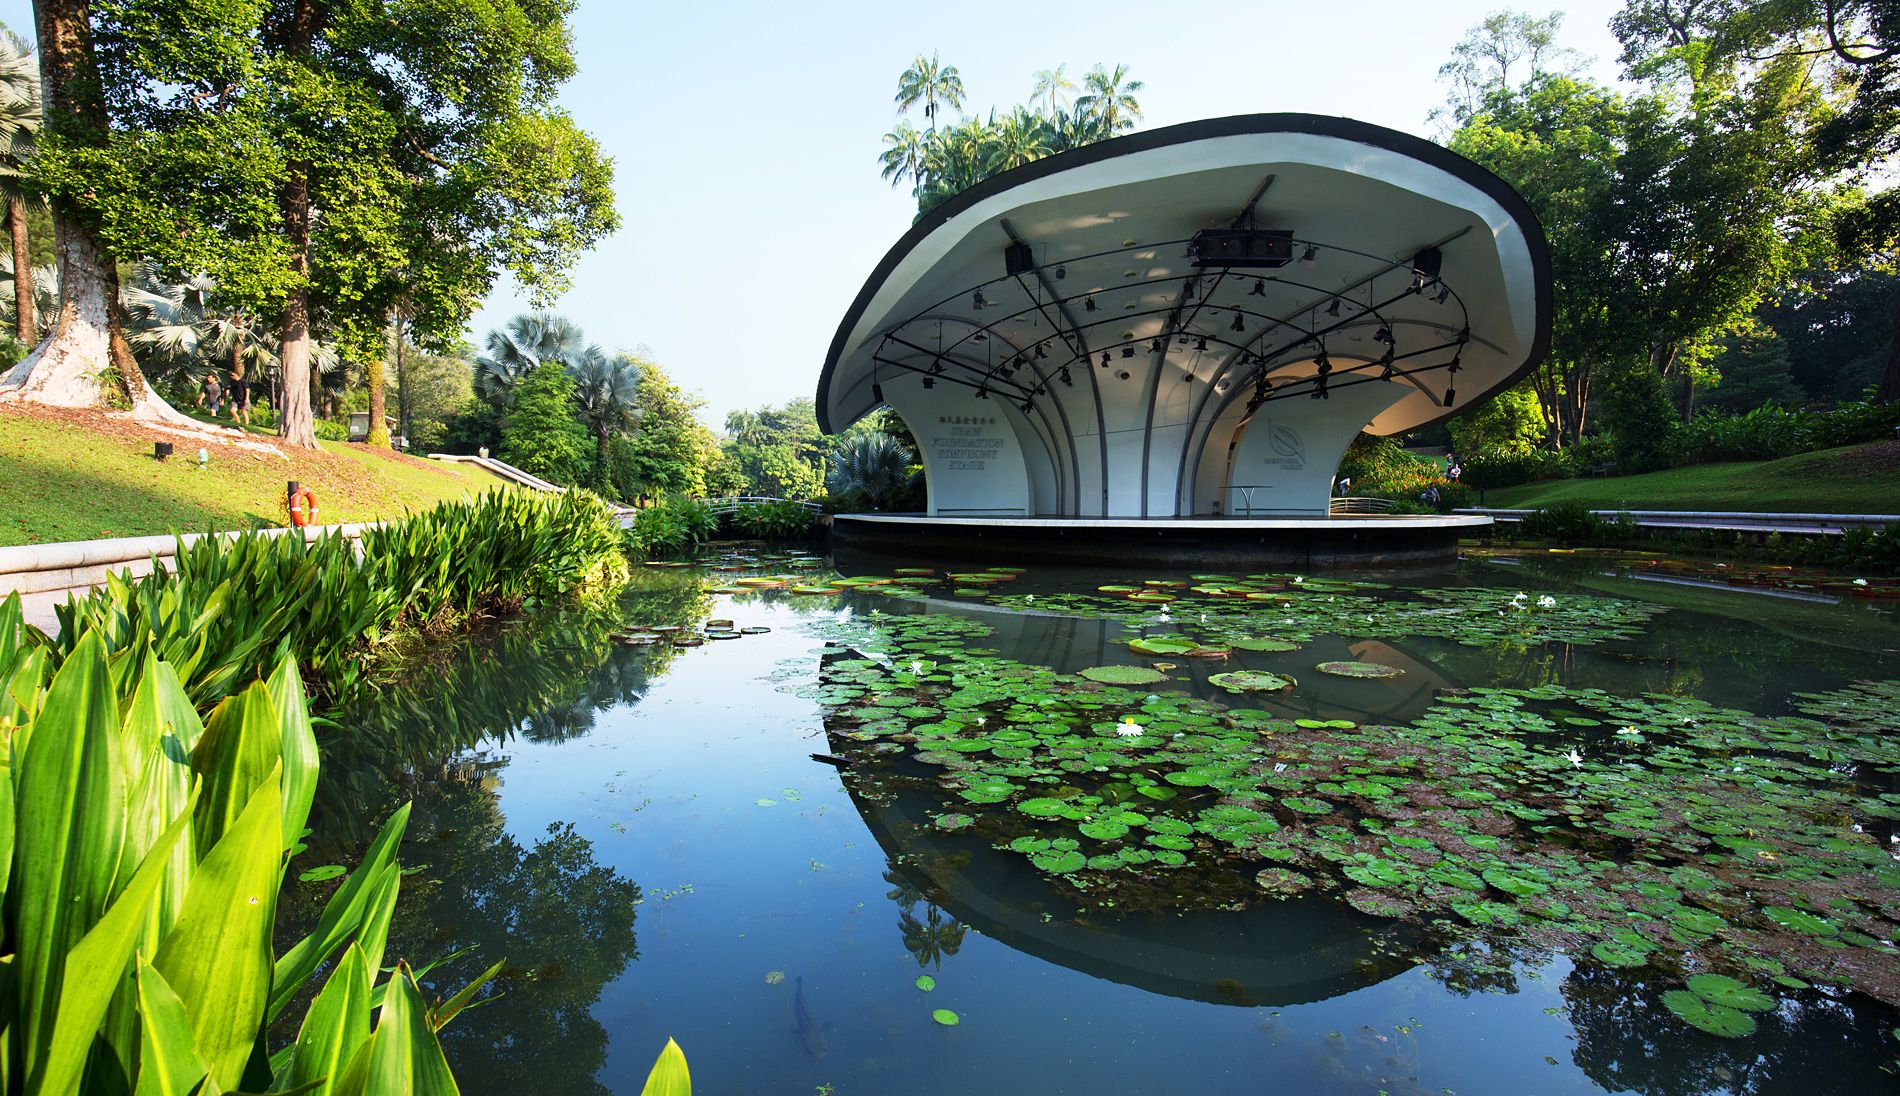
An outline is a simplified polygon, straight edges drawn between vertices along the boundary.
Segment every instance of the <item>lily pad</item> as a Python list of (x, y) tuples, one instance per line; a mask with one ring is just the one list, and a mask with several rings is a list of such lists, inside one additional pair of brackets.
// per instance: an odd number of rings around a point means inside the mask
[(1232, 693), (1267, 692), (1283, 690), (1293, 687), (1296, 683), (1292, 678), (1264, 671), (1240, 670), (1211, 675), (1208, 682)]
[(1201, 649), (1201, 644), (1191, 640), (1161, 637), (1148, 637), (1130, 641), (1129, 648), (1136, 653), (1159, 656), (1173, 656), (1186, 655)]
[(1734, 1038), (1752, 1034), (1756, 1029), (1756, 1021), (1745, 1012), (1725, 1006), (1709, 1004), (1693, 992), (1686, 990), (1670, 990), (1663, 995), (1663, 1002), (1670, 1011), (1693, 1026), (1712, 1035)]
[(1774, 1000), (1766, 994), (1752, 988), (1729, 976), (1712, 973), (1692, 975), (1687, 981), (1688, 989), (1711, 1005), (1723, 1006), (1747, 1012), (1768, 1011), (1774, 1007)]
[(1080, 676), (1101, 683), (1121, 685), (1137, 685), (1157, 683), (1167, 679), (1167, 675), (1158, 670), (1146, 667), (1121, 665), (1090, 667), (1080, 671)]
[(1270, 894), (1284, 896), (1295, 894), (1311, 889), (1315, 884), (1313, 878), (1301, 872), (1279, 867), (1270, 867), (1256, 873), (1255, 881), (1262, 890)]
[(1393, 678), (1403, 675), (1405, 671), (1399, 668), (1377, 663), (1358, 661), (1331, 661), (1318, 664), (1316, 668), (1320, 671), (1332, 675), (1352, 678), (1371, 679)]
[(302, 882), (321, 882), (347, 874), (347, 868), (341, 865), (329, 864), (311, 868), (300, 873), (298, 878)]
[(915, 981), (916, 988), (924, 992), (932, 992), (936, 987), (936, 982), (934, 978), (927, 974), (919, 976)]
[(932, 1012), (933, 1020), (940, 1025), (952, 1027), (959, 1025), (961, 1019), (956, 1012), (948, 1009), (937, 1009)]
[(946, 813), (935, 816), (934, 822), (937, 828), (946, 831), (952, 831), (965, 828), (973, 824), (974, 820), (970, 815), (959, 813)]

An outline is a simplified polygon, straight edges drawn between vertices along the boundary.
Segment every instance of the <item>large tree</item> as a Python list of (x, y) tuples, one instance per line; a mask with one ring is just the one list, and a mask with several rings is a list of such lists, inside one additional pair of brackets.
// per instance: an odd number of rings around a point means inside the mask
[[(102, 238), (97, 191), (85, 191), (82, 174), (72, 180), (77, 185), (52, 193), (59, 283), (59, 312), (45, 341), (0, 378), (0, 397), (65, 406), (124, 406), (141, 417), (190, 424), (147, 385), (120, 327), (116, 304), (120, 290), (113, 254)], [(115, 134), (94, 40), (94, 30), (88, 0), (36, 0), (34, 7), (39, 50), (43, 116), (38, 169), (45, 168), (46, 152), (64, 152), (72, 160), (109, 164), (122, 135)], [(25, 309), (32, 296), (16, 293), (16, 308)]]
[(504, 271), (535, 295), (558, 291), (575, 256), (614, 226), (610, 164), (553, 100), (574, 67), (567, 24), (573, 0), (391, 0), (370, 4), (331, 0), (117, 0), (92, 16), (99, 33), (103, 98), (120, 125), (92, 156), (58, 156), (43, 172), (57, 199), (79, 205), (99, 220), (114, 253), (214, 275), (224, 290), (273, 318), (280, 334), (283, 386), (280, 431), (293, 444), (313, 445), (309, 347), (320, 330), (348, 360), (380, 363), (393, 313), (426, 345), (456, 337), (474, 306)]

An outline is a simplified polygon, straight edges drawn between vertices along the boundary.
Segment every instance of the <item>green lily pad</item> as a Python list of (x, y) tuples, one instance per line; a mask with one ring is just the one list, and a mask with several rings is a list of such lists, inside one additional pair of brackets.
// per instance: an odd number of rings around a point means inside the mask
[(1688, 989), (1710, 1005), (1723, 1006), (1747, 1012), (1768, 1011), (1774, 1007), (1774, 1000), (1766, 994), (1745, 985), (1732, 977), (1713, 973), (1702, 973), (1687, 978)]
[(1209, 683), (1217, 686), (1231, 693), (1239, 693), (1277, 691), (1289, 688), (1295, 685), (1294, 679), (1265, 671), (1241, 670), (1212, 675), (1208, 679)]
[(1258, 652), (1283, 652), (1295, 650), (1300, 645), (1291, 641), (1272, 637), (1260, 636), (1262, 637), (1243, 637), (1231, 638), (1224, 641), (1227, 645), (1237, 649)]
[(1739, 1037), (1751, 1034), (1756, 1030), (1756, 1021), (1745, 1012), (1725, 1006), (1709, 1004), (1689, 990), (1670, 990), (1663, 995), (1663, 1002), (1670, 1011), (1693, 1026), (1710, 1034), (1725, 1037)]
[(1628, 969), (1644, 966), (1649, 962), (1649, 950), (1613, 940), (1606, 940), (1597, 943), (1591, 948), (1591, 953), (1595, 958), (1609, 966)]
[(916, 988), (924, 992), (932, 992), (936, 987), (936, 980), (928, 974), (924, 974), (919, 976), (915, 981)]
[(1155, 683), (1167, 680), (1167, 675), (1161, 671), (1147, 667), (1116, 665), (1093, 667), (1080, 671), (1080, 676), (1101, 683), (1121, 685), (1138, 685)]
[(1393, 678), (1405, 674), (1402, 669), (1382, 664), (1360, 661), (1330, 661), (1318, 664), (1316, 668), (1320, 671), (1332, 675), (1352, 678), (1373, 679)]
[(320, 882), (346, 875), (348, 869), (341, 865), (329, 864), (311, 868), (300, 873), (298, 878), (302, 882)]
[(1133, 640), (1129, 644), (1130, 649), (1136, 653), (1164, 657), (1186, 655), (1201, 648), (1200, 644), (1190, 640), (1159, 637), (1152, 637)]
[(1828, 937), (1838, 935), (1838, 928), (1826, 920), (1805, 911), (1783, 907), (1765, 907), (1762, 912), (1775, 922), (1795, 931), (1811, 936)]
[(1255, 881), (1262, 890), (1270, 894), (1284, 896), (1295, 894), (1311, 889), (1315, 884), (1311, 876), (1286, 868), (1270, 867), (1256, 873)]
[(1050, 798), (1033, 798), (1017, 803), (1017, 809), (1034, 817), (1043, 818), (1056, 818), (1067, 810), (1068, 804), (1062, 800)]
[(932, 1013), (933, 1020), (939, 1025), (953, 1027), (959, 1025), (960, 1018), (957, 1013), (948, 1009), (935, 1009)]
[(937, 828), (946, 831), (952, 831), (968, 827), (973, 824), (974, 820), (970, 815), (959, 813), (948, 813), (935, 816), (934, 822)]

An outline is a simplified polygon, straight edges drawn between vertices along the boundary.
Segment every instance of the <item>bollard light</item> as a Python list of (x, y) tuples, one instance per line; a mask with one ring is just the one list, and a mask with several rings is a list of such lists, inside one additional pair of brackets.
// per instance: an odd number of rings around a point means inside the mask
[(197, 463), (200, 470), (205, 469), (208, 465), (209, 457), (207, 448), (200, 447), (197, 452)]

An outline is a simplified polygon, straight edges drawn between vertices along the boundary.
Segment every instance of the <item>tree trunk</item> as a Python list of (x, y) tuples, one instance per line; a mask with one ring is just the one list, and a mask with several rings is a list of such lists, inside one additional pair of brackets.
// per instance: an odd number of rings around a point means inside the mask
[[(128, 408), (138, 417), (197, 427), (202, 425), (178, 413), (146, 384), (119, 326), (117, 307), (119, 291), (116, 267), (88, 225), (57, 201), (53, 208), (61, 303), (49, 338), (0, 379), (0, 397), (59, 406)], [(93, 53), (87, 0), (35, 0), (46, 129), (53, 135), (76, 145), (99, 147), (106, 142), (109, 126)]]
[(366, 383), (369, 389), (369, 421), (365, 443), (370, 446), (387, 449), (391, 447), (389, 431), (385, 422), (385, 362), (382, 355), (373, 355), (365, 368)]
[(397, 397), (398, 405), (398, 429), (408, 444), (413, 445), (412, 418), (412, 391), (405, 348), (406, 336), (402, 320), (398, 315), (394, 324)]
[(1892, 308), (1892, 329), (1887, 349), (1884, 372), (1874, 399), (1879, 402), (1890, 402), (1900, 398), (1900, 291), (1896, 291)]
[(16, 336), (21, 342), (30, 346), (38, 341), (35, 293), (31, 264), (25, 200), (15, 195), (9, 202), (9, 217), (14, 268), (14, 292), (16, 303)]
[[(288, 178), (280, 197), (286, 235), (291, 248), (290, 268), (293, 282), (286, 296), (282, 320), (280, 359), (282, 368), (282, 405), (278, 410), (279, 435), (291, 445), (317, 449), (311, 400), (310, 317), (308, 290), (311, 204), (308, 163), (293, 160), (288, 166)], [(314, 35), (316, 14), (312, 0), (297, 0), (292, 17), (287, 52), (294, 63), (308, 51)]]

